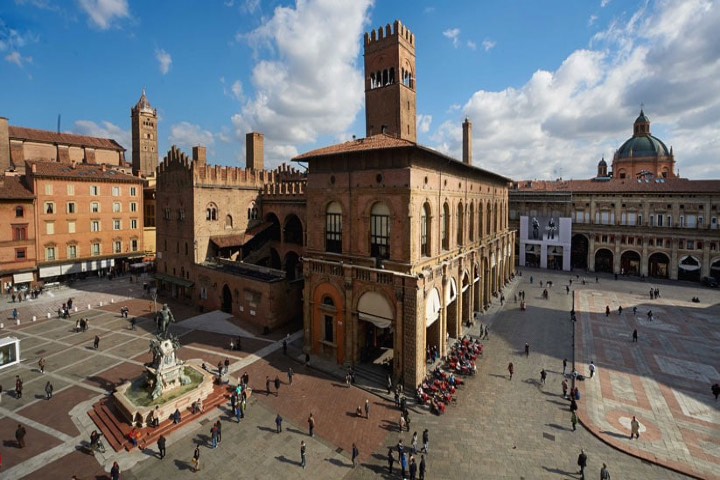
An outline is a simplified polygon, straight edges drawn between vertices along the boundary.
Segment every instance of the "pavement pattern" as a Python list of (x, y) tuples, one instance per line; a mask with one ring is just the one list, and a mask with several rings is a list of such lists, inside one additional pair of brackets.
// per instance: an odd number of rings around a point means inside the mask
[[(571, 295), (564, 292), (571, 275), (527, 270), (505, 289), (506, 305), (495, 304), (480, 320), (491, 327), (485, 353), (474, 375), (458, 393), (458, 402), (442, 416), (431, 415), (424, 407), (411, 404), (411, 433), (397, 431), (399, 413), (381, 385), (346, 386), (341, 368), (313, 357), (310, 368), (303, 366), (300, 333), (292, 334), (288, 354), (283, 356), (280, 342), (286, 332), (261, 335), (238, 319), (182, 322), (198, 314), (191, 306), (168, 302), (179, 321), (171, 327), (181, 338), (180, 358), (202, 358), (211, 365), (228, 357), (232, 377), (248, 372), (253, 389), (247, 418), (237, 424), (225, 406), (169, 435), (166, 459), (159, 460), (154, 444), (140, 450), (91, 456), (77, 449), (94, 427), (86, 415), (92, 404), (141, 370), (155, 326), (148, 318), (156, 307), (139, 284), (125, 279), (88, 281), (47, 293), (35, 300), (12, 305), (6, 297), (0, 298), (0, 318), (8, 319), (14, 306), (20, 311), (20, 326), (6, 319), (2, 333), (22, 338), (22, 363), (0, 371), (0, 383), (5, 388), (0, 404), (1, 478), (106, 478), (113, 461), (120, 463), (123, 479), (198, 478), (292, 478), (333, 479), (400, 478), (396, 463), (393, 476), (387, 473), (386, 450), (401, 438), (409, 445), (412, 431), (430, 430), (427, 478), (488, 478), (492, 479), (579, 478), (575, 461), (581, 447), (589, 457), (587, 473), (595, 477), (606, 462), (614, 479), (679, 479), (691, 477), (652, 463), (660, 462), (699, 478), (712, 478), (718, 460), (717, 405), (709, 392), (710, 380), (717, 381), (717, 358), (706, 350), (717, 338), (719, 292), (681, 284), (658, 285), (662, 298), (651, 302), (658, 327), (625, 315), (605, 318), (604, 305), (645, 308), (639, 301), (650, 284), (636, 280), (601, 278), (584, 286), (573, 276), (578, 321), (576, 325), (578, 370), (585, 371), (588, 357), (598, 366), (597, 378), (581, 383), (580, 426), (572, 432), (567, 401), (561, 396), (562, 358), (572, 359)], [(223, 424), (223, 439), (217, 450), (208, 448), (210, 423), (219, 418)], [(60, 320), (52, 313), (71, 296), (80, 310), (69, 320)], [(640, 440), (629, 441), (624, 421), (636, 414), (642, 423)], [(119, 315), (120, 304), (130, 307), (130, 315), (142, 315), (135, 331)], [(228, 337), (246, 331), (241, 352), (227, 351)], [(201, 473), (191, 472), (190, 461), (195, 444), (201, 443)], [(25, 449), (16, 448), (14, 432), (20, 422), (28, 431)], [(23, 399), (16, 399), (10, 391), (18, 374), (26, 381)], [(74, 333), (76, 316), (90, 317), (90, 331)], [(524, 289), (529, 310), (520, 311), (512, 296)], [(539, 280), (555, 282), (548, 300), (542, 300)], [(360, 464), (353, 470), (349, 451), (354, 441), (360, 449)], [(368, 399), (371, 405), (370, 418), (357, 417), (354, 410)], [(265, 378), (281, 378), (280, 392), (265, 390)], [(316, 419), (316, 436), (308, 437), (307, 417), (311, 411)], [(307, 443), (307, 469), (300, 467), (300, 441)], [(55, 386), (54, 398), (45, 401), (44, 385), (49, 378)], [(631, 346), (629, 333), (639, 323), (640, 344)], [(39, 356), (47, 358), (46, 374), (37, 371)], [(276, 414), (283, 416), (283, 433), (276, 433)], [(507, 363), (516, 365), (513, 381), (508, 380)], [(92, 349), (92, 338), (100, 332), (100, 350)], [(550, 372), (546, 384), (540, 384), (540, 369)], [(699, 294), (704, 303), (688, 305), (687, 300)], [(289, 367), (296, 371), (290, 386), (287, 374)], [(522, 347), (529, 342), (531, 354), (526, 357)], [(668, 340), (668, 329), (681, 333)], [(663, 450), (674, 454), (663, 460)]]

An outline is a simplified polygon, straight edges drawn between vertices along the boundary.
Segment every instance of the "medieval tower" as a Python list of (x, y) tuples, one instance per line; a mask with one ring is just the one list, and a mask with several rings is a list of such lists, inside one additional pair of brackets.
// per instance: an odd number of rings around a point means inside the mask
[(411, 31), (400, 22), (396, 20), (393, 25), (387, 25), (365, 34), (364, 42), (365, 74), (366, 136), (383, 133), (416, 143), (417, 139), (416, 128), (416, 81), (415, 38)]
[(131, 109), (132, 129), (132, 169), (134, 174), (140, 173), (144, 176), (148, 176), (153, 175), (157, 168), (158, 164), (158, 141), (157, 110), (152, 108), (143, 89), (142, 94), (137, 104)]

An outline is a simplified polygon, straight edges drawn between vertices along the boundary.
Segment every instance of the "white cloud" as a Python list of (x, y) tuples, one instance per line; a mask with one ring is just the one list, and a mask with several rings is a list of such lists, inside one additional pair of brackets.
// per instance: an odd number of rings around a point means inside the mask
[(443, 35), (444, 36), (452, 41), (453, 47), (457, 48), (459, 45), (460, 28), (451, 28), (453, 29), (444, 30)]
[(257, 60), (253, 68), (251, 80), (255, 92), (232, 118), (236, 137), (242, 141), (247, 132), (258, 131), (266, 135), (266, 164), (277, 164), (290, 159), (273, 157), (289, 150), (280, 147), (290, 144), (299, 145), (314, 142), (320, 135), (335, 135), (348, 129), (363, 106), (363, 77), (358, 64), (362, 35), (367, 24), (367, 15), (371, 0), (346, 0), (340, 1), (307, 0), (297, 2), (295, 7), (277, 7), (270, 18), (257, 29), (246, 35), (238, 35), (237, 40), (247, 41), (255, 49)]
[(155, 57), (158, 62), (160, 71), (165, 76), (169, 71), (172, 64), (172, 56), (163, 49), (155, 49)]
[(215, 140), (213, 133), (209, 131), (202, 129), (202, 127), (184, 121), (177, 124), (171, 125), (169, 141), (172, 144), (180, 147), (207, 146), (213, 145)]
[(429, 132), (431, 126), (432, 120), (432, 115), (428, 115), (418, 114), (417, 117), (417, 130), (421, 133), (425, 133)]
[(493, 49), (496, 45), (496, 42), (488, 39), (484, 39), (482, 43), (482, 46), (485, 51), (489, 51)]
[[(594, 175), (596, 166), (601, 157), (611, 162), (614, 151), (632, 134), (632, 125), (643, 101), (654, 134), (674, 149), (677, 165), (683, 175), (692, 178), (718, 178), (717, 151), (720, 144), (717, 133), (717, 119), (720, 113), (720, 33), (720, 6), (709, 0), (685, 0), (644, 6), (627, 20), (617, 20), (593, 38), (588, 49), (574, 51), (555, 71), (537, 71), (523, 86), (497, 91), (478, 90), (466, 102), (461, 113), (473, 122), (474, 164), (513, 178), (555, 178), (559, 170), (564, 178), (588, 178)], [(462, 128), (460, 119), (440, 125), (430, 137), (435, 147), (457, 158), (461, 156)]]
[(112, 22), (117, 19), (128, 18), (130, 14), (127, 0), (78, 0), (80, 7), (88, 14), (90, 23), (103, 30), (107, 30), (112, 26)]
[(601, 1), (600, 5), (602, 9), (603, 8), (610, 4), (611, 0), (601, 0)]
[(467, 47), (472, 50), (476, 50), (477, 46), (475, 42), (470, 40), (469, 39), (466, 43)]
[(591, 26), (595, 24), (599, 17), (596, 15), (591, 15), (588, 20), (588, 26)]
[[(74, 122), (74, 127), (71, 133), (93, 137), (114, 139), (118, 143), (129, 151), (132, 147), (131, 134), (130, 130), (125, 130), (110, 122), (106, 121), (102, 121), (100, 125), (92, 121), (86, 120), (79, 120)], [(126, 161), (132, 156), (126, 155)]]
[(16, 65), (21, 68), (23, 67), (25, 63), (32, 63), (32, 57), (25, 57), (21, 55), (18, 51), (14, 51), (9, 54), (5, 56), (5, 60)]

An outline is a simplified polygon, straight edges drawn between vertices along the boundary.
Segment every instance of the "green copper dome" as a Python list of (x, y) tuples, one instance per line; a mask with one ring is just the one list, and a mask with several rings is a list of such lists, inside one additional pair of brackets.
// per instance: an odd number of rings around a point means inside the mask
[(615, 157), (617, 159), (636, 157), (663, 157), (673, 155), (662, 141), (650, 133), (650, 121), (642, 109), (633, 126), (633, 136), (624, 143), (616, 152)]

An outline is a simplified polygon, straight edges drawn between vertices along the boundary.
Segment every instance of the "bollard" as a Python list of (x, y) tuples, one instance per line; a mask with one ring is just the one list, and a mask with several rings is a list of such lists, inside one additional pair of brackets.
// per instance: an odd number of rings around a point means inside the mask
[(103, 301), (99, 302), (99, 306), (102, 307), (103, 306), (103, 302), (101, 302)]
[(36, 320), (36, 316), (33, 316), (32, 319), (33, 322), (37, 321)]
[(91, 309), (91, 305), (89, 304), (88, 303), (87, 309), (90, 310)]
[(114, 303), (114, 298), (111, 298), (111, 303)]
[(47, 318), (50, 319), (51, 317), (51, 313), (47, 313)]
[(74, 308), (75, 313), (76, 312), (78, 312), (78, 308), (76, 305)]
[(18, 319), (20, 318), (16, 319), (16, 325), (18, 325), (19, 327), (20, 323), (20, 319)]
[(0, 329), (4, 329), (4, 323), (0, 323)]

